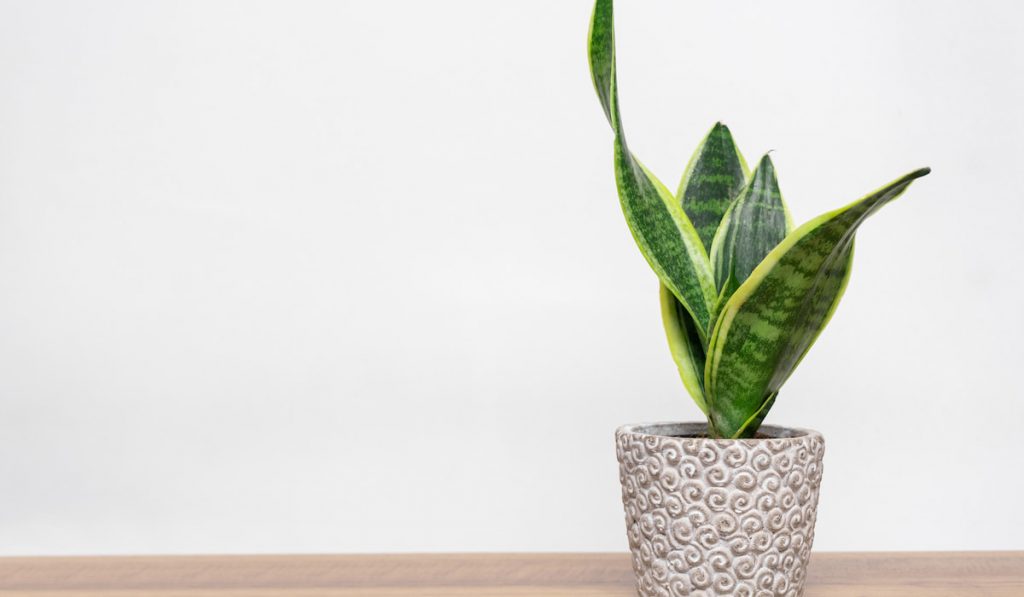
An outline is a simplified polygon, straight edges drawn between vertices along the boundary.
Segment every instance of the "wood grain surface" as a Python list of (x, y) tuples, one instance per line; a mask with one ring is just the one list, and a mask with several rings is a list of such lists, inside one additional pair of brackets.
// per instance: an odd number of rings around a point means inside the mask
[[(626, 597), (635, 595), (628, 555), (622, 554), (509, 554), (435, 555), (87, 557), (0, 558), (0, 595), (111, 597), (265, 597), (272, 596), (319, 597), (571, 597)], [(822, 553), (813, 555), (805, 597), (1024, 597), (1024, 552), (941, 553)]]

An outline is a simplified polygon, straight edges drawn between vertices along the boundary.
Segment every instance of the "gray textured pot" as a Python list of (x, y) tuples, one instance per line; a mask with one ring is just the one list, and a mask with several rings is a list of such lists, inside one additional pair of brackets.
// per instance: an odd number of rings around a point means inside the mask
[(660, 423), (619, 427), (615, 435), (628, 537), (640, 597), (713, 596), (748, 597), (801, 597), (812, 546), (824, 450), (824, 438), (815, 431), (762, 426), (757, 439), (719, 440), (698, 437), (706, 432), (706, 423)]

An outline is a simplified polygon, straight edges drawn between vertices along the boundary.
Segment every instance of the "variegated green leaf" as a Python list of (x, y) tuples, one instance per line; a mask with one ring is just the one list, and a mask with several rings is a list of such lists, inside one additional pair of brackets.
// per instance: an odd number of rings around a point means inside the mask
[[(747, 171), (747, 166), (733, 139), (728, 127), (719, 122), (713, 126), (694, 152), (684, 172), (677, 193), (677, 199), (697, 231), (705, 248), (711, 250), (711, 237), (730, 201), (743, 187)], [(663, 322), (672, 355), (685, 385), (702, 411), (707, 413), (703, 392), (704, 345), (693, 347), (691, 340), (696, 332), (698, 339), (707, 337), (697, 332), (691, 318), (675, 315), (683, 308), (662, 284), (661, 294)], [(716, 311), (713, 307), (709, 325), (713, 325)]]
[(708, 254), (687, 216), (670, 191), (639, 162), (627, 146), (618, 103), (615, 66), (613, 14), (612, 0), (596, 0), (589, 36), (589, 57), (593, 81), (602, 106), (615, 134), (614, 149), (614, 164), (620, 202), (631, 232), (643, 255), (662, 282), (680, 302), (696, 323), (704, 342), (711, 323), (710, 312), (716, 296)]
[(683, 174), (676, 194), (707, 250), (711, 252), (712, 242), (723, 216), (736, 196), (744, 186), (748, 172), (747, 165), (735, 143), (728, 127), (719, 121), (713, 126), (693, 154)]
[(659, 291), (663, 324), (672, 356), (684, 385), (694, 401), (706, 416), (708, 412), (704, 397), (703, 381), (705, 361), (705, 351), (695, 323), (668, 288), (662, 284)]
[(765, 155), (742, 190), (730, 205), (715, 235), (711, 250), (711, 259), (717, 287), (721, 293), (730, 275), (735, 276), (736, 283), (741, 284), (772, 249), (784, 239), (790, 228), (790, 218), (780, 192), (774, 166), (769, 156)]
[(851, 264), (855, 232), (865, 219), (901, 194), (912, 181), (930, 172), (926, 168), (911, 173), (851, 204), (813, 219), (793, 232), (768, 254), (730, 298), (719, 316), (708, 348), (705, 372), (705, 391), (713, 432), (725, 437), (737, 437), (754, 434), (757, 427), (750, 422), (767, 412), (766, 402), (772, 399), (814, 342), (832, 315), (846, 286)]

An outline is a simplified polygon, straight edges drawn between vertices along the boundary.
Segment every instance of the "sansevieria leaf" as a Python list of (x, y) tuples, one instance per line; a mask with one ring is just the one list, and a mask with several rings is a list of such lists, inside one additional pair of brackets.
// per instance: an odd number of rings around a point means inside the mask
[(668, 288), (661, 284), (660, 289), (660, 296), (662, 319), (672, 356), (684, 385), (694, 401), (706, 416), (708, 412), (704, 397), (703, 381), (705, 362), (705, 351), (696, 324)]
[[(747, 166), (727, 126), (719, 122), (712, 127), (694, 152), (683, 174), (677, 193), (677, 199), (697, 231), (705, 248), (710, 252), (713, 235), (732, 199), (743, 189), (747, 173)], [(684, 308), (662, 284), (660, 291), (663, 323), (671, 352), (685, 386), (702, 411), (707, 412), (703, 394), (703, 379), (705, 359), (704, 345), (699, 341), (703, 337), (696, 329), (696, 325), (691, 317), (687, 317)], [(710, 327), (714, 320), (715, 309), (713, 307)]]
[(771, 400), (819, 335), (834, 312), (848, 279), (856, 229), (873, 213), (903, 193), (912, 181), (929, 173), (926, 167), (913, 172), (847, 206), (820, 216), (796, 229), (768, 254), (726, 303), (719, 316), (708, 348), (705, 372), (705, 392), (713, 431), (722, 437), (739, 437), (754, 433), (759, 411)]
[(696, 323), (702, 342), (706, 341), (711, 322), (711, 312), (716, 296), (708, 254), (695, 229), (671, 192), (638, 161), (627, 146), (618, 103), (615, 64), (613, 15), (612, 0), (596, 0), (589, 37), (589, 57), (593, 81), (602, 106), (615, 134), (614, 149), (614, 166), (620, 202), (630, 230), (643, 255), (662, 282), (680, 302)]
[(769, 156), (765, 155), (760, 161), (749, 181), (732, 203), (722, 220), (713, 242), (711, 250), (711, 259), (717, 288), (721, 294), (730, 275), (735, 277), (735, 284), (742, 284), (764, 257), (784, 239), (790, 228), (790, 219), (779, 188), (774, 166)]
[(701, 239), (704, 246), (710, 253), (712, 242), (721, 221), (733, 200), (744, 186), (748, 172), (747, 165), (735, 143), (728, 127), (719, 121), (713, 126), (693, 154), (683, 174), (677, 193), (677, 197)]

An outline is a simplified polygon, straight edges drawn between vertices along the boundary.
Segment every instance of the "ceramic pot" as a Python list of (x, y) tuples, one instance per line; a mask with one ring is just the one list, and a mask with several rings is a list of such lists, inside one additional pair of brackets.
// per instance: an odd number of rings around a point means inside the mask
[(815, 431), (762, 426), (756, 439), (723, 440), (700, 437), (706, 433), (706, 423), (660, 423), (623, 426), (615, 432), (628, 537), (640, 597), (722, 596), (739, 597), (801, 597), (813, 540), (824, 449), (824, 438)]

